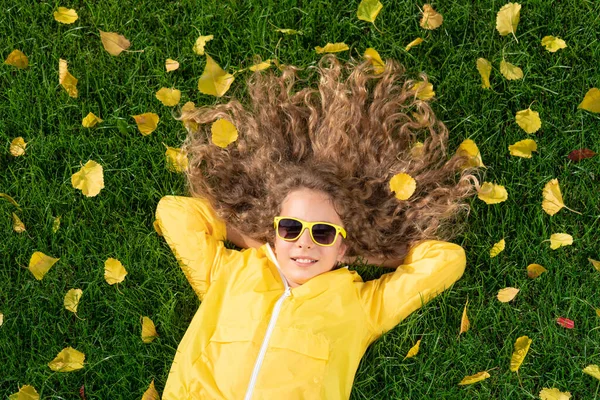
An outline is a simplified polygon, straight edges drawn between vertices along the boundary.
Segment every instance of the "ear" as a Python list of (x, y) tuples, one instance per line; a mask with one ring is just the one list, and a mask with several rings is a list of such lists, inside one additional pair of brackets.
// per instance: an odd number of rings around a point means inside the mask
[(344, 262), (344, 257), (347, 250), (347, 246), (345, 242), (342, 242), (338, 252), (338, 258), (337, 256), (338, 261), (343, 262)]

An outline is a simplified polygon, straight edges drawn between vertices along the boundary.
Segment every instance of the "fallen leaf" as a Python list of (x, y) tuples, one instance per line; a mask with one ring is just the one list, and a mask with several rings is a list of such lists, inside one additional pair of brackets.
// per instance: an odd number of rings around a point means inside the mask
[(276, 28), (275, 31), (290, 35), (297, 34), (303, 35), (303, 32), (298, 30), (291, 29), (285, 28)]
[(595, 152), (591, 150), (586, 148), (582, 148), (582, 149), (573, 150), (573, 151), (569, 153), (568, 157), (571, 161), (575, 162), (579, 162), (584, 159), (590, 158), (596, 155), (596, 153)]
[(167, 164), (167, 169), (172, 172), (184, 172), (188, 167), (189, 161), (187, 155), (187, 153), (180, 148), (175, 148), (167, 146), (163, 143), (166, 148), (166, 152), (165, 152)]
[(141, 319), (142, 327), (141, 338), (144, 343), (151, 343), (158, 335), (153, 321), (149, 318), (144, 315)]
[(91, 128), (95, 126), (99, 123), (103, 122), (103, 120), (98, 117), (93, 113), (89, 112), (86, 117), (82, 120), (82, 126), (86, 128)]
[(501, 8), (497, 14), (496, 23), (496, 28), (501, 36), (505, 36), (511, 34), (516, 38), (516, 32), (517, 28), (520, 18), (520, 13), (521, 5), (518, 3), (507, 3)]
[(600, 317), (600, 308), (596, 309), (595, 309), (597, 316)]
[(424, 41), (422, 38), (418, 37), (412, 41), (405, 47), (405, 51), (409, 51), (412, 48), (419, 45)]
[(14, 139), (11, 142), (9, 149), (10, 154), (16, 157), (24, 155), (27, 143), (25, 142), (23, 137), (18, 137)]
[(104, 188), (103, 169), (102, 165), (99, 164), (92, 160), (89, 160), (80, 170), (72, 175), (71, 180), (73, 188), (80, 189), (86, 197), (93, 197), (99, 194), (100, 190)]
[(466, 332), (470, 329), (470, 322), (467, 315), (467, 312), (468, 298), (464, 307), (463, 312), (461, 319), (461, 322), (459, 335)]
[(504, 186), (499, 185), (488, 182), (484, 182), (481, 186), (478, 192), (478, 198), (483, 201), (487, 204), (495, 204), (503, 202), (507, 200), (508, 196), (507, 192)]
[(5, 64), (13, 66), (20, 69), (23, 69), (27, 68), (28, 64), (28, 59), (27, 57), (21, 50), (15, 49), (8, 56), (4, 62)]
[(64, 305), (65, 309), (74, 313), (78, 313), (77, 312), (78, 305), (83, 293), (81, 289), (70, 289), (66, 294), (64, 298)]
[(235, 126), (229, 121), (225, 119), (219, 119), (211, 125), (211, 139), (214, 144), (220, 147), (225, 148), (230, 144), (237, 140), (238, 136), (238, 132)]
[(317, 54), (328, 53), (334, 53), (349, 50), (349, 48), (345, 43), (341, 42), (342, 43), (327, 43), (324, 47), (316, 46), (315, 49)]
[(432, 30), (437, 28), (442, 25), (443, 21), (443, 16), (439, 13), (434, 10), (429, 4), (423, 4), (422, 17), (420, 21), (420, 26), (425, 29)]
[(78, 82), (77, 78), (76, 78), (68, 72), (68, 65), (67, 61), (63, 59), (59, 59), (59, 82), (67, 92), (70, 97), (77, 98), (78, 96), (78, 91), (76, 86)]
[(78, 16), (75, 10), (73, 9), (68, 9), (65, 7), (58, 7), (58, 11), (54, 12), (54, 19), (58, 22), (65, 24), (71, 24), (75, 22), (78, 18)]
[(499, 242), (495, 243), (490, 251), (490, 258), (494, 258), (495, 257), (501, 252), (505, 249), (505, 239), (501, 239)]
[(416, 182), (413, 177), (408, 174), (404, 173), (398, 173), (391, 178), (389, 182), (390, 191), (395, 193), (396, 199), (401, 200), (408, 200), (412, 196), (416, 189)]
[(129, 48), (131, 44), (130, 41), (123, 36), (115, 32), (104, 32), (99, 30), (102, 43), (105, 50), (110, 54), (114, 56), (119, 56), (121, 53)]
[(52, 232), (55, 233), (59, 230), (61, 222), (61, 216), (56, 216), (53, 221)]
[(424, 145), (422, 142), (418, 141), (412, 145), (412, 146), (410, 151), (413, 158), (420, 158), (423, 154), (424, 149)]
[(142, 135), (146, 136), (152, 133), (156, 129), (160, 119), (156, 113), (149, 112), (138, 115), (134, 115), (132, 116), (136, 122), (138, 129)]
[(79, 395), (81, 400), (86, 400), (85, 393), (85, 387), (86, 386), (82, 385), (79, 390)]
[(500, 63), (500, 71), (503, 76), (508, 80), (517, 80), (523, 78), (523, 73), (522, 69), (508, 62), (503, 59)]
[(565, 207), (559, 185), (558, 180), (555, 178), (546, 183), (543, 189), (543, 196), (542, 207), (544, 211), (548, 214), (552, 216), (554, 215), (564, 207)]
[(486, 89), (491, 87), (489, 79), (491, 74), (492, 69), (492, 65), (487, 59), (481, 58), (477, 58), (477, 69), (482, 79), (482, 83), (481, 87)]
[(544, 36), (546, 37), (542, 38), (541, 44), (545, 47), (547, 51), (552, 52), (556, 52), (557, 50), (566, 48), (567, 46), (565, 41), (557, 37), (551, 36)]
[(271, 67), (272, 63), (272, 60), (270, 59), (264, 61), (253, 65), (247, 68), (249, 69), (249, 70), (254, 72), (259, 71), (265, 70)]
[(155, 95), (157, 99), (161, 101), (163, 105), (168, 106), (173, 106), (177, 105), (180, 101), (181, 95), (181, 91), (177, 89), (170, 89), (164, 87), (157, 91)]
[(537, 111), (534, 111), (529, 108), (528, 109), (519, 111), (516, 114), (515, 118), (518, 125), (526, 132), (530, 134), (534, 133), (541, 128), (541, 120)]
[(0, 326), (2, 326), (4, 322), (4, 316), (1, 312), (0, 314)]
[(487, 371), (483, 371), (469, 376), (465, 376), (458, 385), (467, 385), (479, 382), (484, 380), (490, 377), (490, 375)]
[(196, 40), (193, 46), (193, 50), (196, 54), (200, 55), (204, 55), (205, 54), (205, 50), (204, 48), (207, 42), (213, 39), (215, 37), (212, 35), (208, 35), (204, 36), (200, 35)]
[(573, 329), (574, 327), (574, 321), (563, 317), (558, 317), (557, 319), (557, 323), (563, 327), (569, 329)]
[(467, 161), (462, 165), (462, 169), (468, 168), (472, 168), (485, 167), (484, 163), (483, 165), (481, 154), (476, 144), (473, 140), (469, 139), (465, 139), (459, 146), (457, 150), (457, 155), (469, 157)]
[(12, 213), (13, 223), (13, 230), (17, 233), (21, 233), (25, 231), (26, 229), (24, 224), (14, 212)]
[(512, 287), (506, 287), (508, 288), (501, 289), (498, 291), (497, 298), (499, 301), (505, 303), (510, 301), (513, 300), (520, 290), (516, 288)]
[(379, 13), (384, 6), (377, 0), (362, 0), (358, 6), (357, 15), (357, 19), (373, 23)]
[(179, 67), (180, 66), (178, 61), (168, 58), (165, 63), (166, 72), (171, 72), (177, 70)]
[(433, 89), (433, 85), (429, 82), (419, 81), (417, 81), (414, 85), (412, 89), (415, 90), (416, 96), (418, 99), (426, 101), (434, 97), (435, 93)]
[(557, 233), (551, 235), (550, 240), (551, 245), (550, 246), (551, 249), (554, 250), (564, 246), (571, 245), (572, 245), (573, 241), (573, 237), (571, 235), (563, 233)]
[(385, 63), (381, 58), (379, 54), (375, 49), (371, 48), (367, 48), (364, 53), (363, 57), (367, 59), (371, 62), (375, 74), (380, 74), (384, 72), (385, 68)]
[(160, 400), (160, 396), (155, 387), (154, 383), (154, 379), (153, 379), (150, 384), (148, 388), (144, 393), (142, 397), (142, 400)]
[(582, 102), (578, 105), (578, 109), (583, 109), (595, 113), (600, 113), (600, 89), (596, 88), (591, 88), (586, 94)]
[(67, 347), (62, 350), (56, 357), (55, 359), (48, 363), (48, 365), (53, 371), (62, 372), (69, 372), (84, 368), (83, 364), (85, 359), (84, 353), (78, 351), (71, 347)]
[(206, 56), (207, 60), (205, 68), (198, 82), (198, 90), (202, 93), (219, 97), (223, 96), (227, 92), (235, 78), (234, 76), (226, 72), (207, 54)]
[(546, 270), (542, 265), (538, 264), (531, 264), (527, 266), (527, 274), (529, 278), (534, 279), (540, 276), (542, 273), (547, 272), (547, 268)]
[(18, 203), (10, 196), (4, 193), (0, 193), (0, 198), (4, 198), (8, 201), (15, 206), (19, 208), (20, 207)]
[(411, 347), (403, 360), (408, 359), (406, 358), (411, 358), (417, 355), (419, 351), (421, 339), (419, 339), (413, 347)]
[(537, 145), (535, 141), (531, 139), (525, 139), (508, 146), (509, 151), (511, 155), (520, 157), (525, 158), (532, 158), (532, 152), (537, 150)]
[(590, 261), (596, 270), (600, 271), (600, 261), (597, 261), (590, 258), (588, 258), (588, 261)]
[(514, 351), (511, 358), (510, 365), (510, 371), (517, 372), (529, 350), (532, 340), (526, 336), (520, 336), (516, 341), (514, 347)]
[(33, 386), (27, 385), (23, 385), (18, 392), (13, 394), (8, 397), (8, 400), (39, 400), (39, 395)]
[(555, 388), (544, 388), (540, 391), (539, 395), (541, 400), (568, 400), (572, 397), (570, 392), (561, 392), (559, 389)]
[(104, 276), (106, 281), (109, 285), (113, 285), (113, 284), (122, 282), (127, 274), (127, 272), (120, 261), (116, 259), (112, 258), (108, 258), (105, 262), (105, 272)]
[(592, 364), (587, 366), (583, 369), (583, 372), (591, 376), (596, 378), (596, 379), (600, 380), (600, 367), (597, 365)]
[(32, 255), (30, 259), (28, 268), (37, 280), (42, 280), (45, 275), (49, 270), (60, 258), (54, 258), (36, 250)]

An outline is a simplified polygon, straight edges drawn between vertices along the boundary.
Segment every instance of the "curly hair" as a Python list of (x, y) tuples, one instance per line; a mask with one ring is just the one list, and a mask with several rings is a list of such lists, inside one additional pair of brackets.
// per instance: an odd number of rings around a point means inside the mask
[[(294, 93), (300, 67), (284, 66), (280, 76), (273, 72), (256, 72), (246, 80), (249, 99), (247, 110), (236, 98), (225, 104), (201, 107), (183, 112), (179, 118), (187, 128), (188, 136), (182, 148), (189, 156), (189, 169), (185, 172), (190, 195), (208, 198), (219, 216), (243, 234), (262, 243), (274, 243), (273, 217), (279, 214), (283, 201), (290, 192), (304, 187), (328, 194), (347, 231), (347, 255), (388, 259), (403, 259), (412, 244), (425, 239), (451, 240), (463, 229), (461, 217), (471, 209), (464, 200), (480, 188), (475, 168), (467, 167), (468, 156), (458, 152), (447, 161), (448, 129), (435, 116), (429, 104), (417, 97), (416, 81), (405, 77), (405, 69), (394, 60), (387, 60), (383, 73), (375, 73), (370, 60), (342, 62), (329, 53), (307, 71), (318, 71), (319, 79), (316, 89), (308, 86)], [(236, 141), (223, 149), (210, 141), (210, 123), (222, 117), (236, 125), (239, 137)], [(388, 186), (390, 179), (401, 171), (416, 179), (416, 190), (408, 200), (398, 200)], [(413, 145), (423, 139), (419, 153)], [(426, 74), (419, 77), (427, 83)]]

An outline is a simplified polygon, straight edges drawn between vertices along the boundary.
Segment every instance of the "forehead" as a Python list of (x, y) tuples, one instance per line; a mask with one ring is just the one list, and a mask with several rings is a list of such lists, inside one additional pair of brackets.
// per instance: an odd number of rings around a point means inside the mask
[(328, 195), (324, 193), (308, 189), (299, 189), (289, 193), (282, 203), (281, 215), (298, 218), (308, 221), (319, 221), (335, 223), (341, 225), (342, 222), (333, 205)]

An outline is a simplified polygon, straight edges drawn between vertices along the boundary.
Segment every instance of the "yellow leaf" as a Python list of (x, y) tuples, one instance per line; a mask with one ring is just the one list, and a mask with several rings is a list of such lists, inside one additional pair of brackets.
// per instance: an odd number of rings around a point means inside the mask
[(144, 393), (142, 397), (142, 400), (160, 400), (160, 396), (156, 389), (154, 384), (154, 380), (152, 380), (148, 388)]
[(171, 89), (163, 87), (155, 94), (156, 98), (161, 101), (163, 105), (168, 106), (175, 106), (180, 102), (181, 94), (180, 90), (176, 89)]
[(531, 139), (525, 139), (508, 146), (509, 151), (511, 155), (526, 158), (532, 158), (532, 151), (537, 151), (537, 145), (535, 141)]
[(198, 90), (202, 93), (219, 97), (223, 96), (228, 90), (231, 84), (235, 80), (234, 76), (226, 72), (207, 54), (206, 56), (207, 60), (205, 68), (198, 82)]
[(83, 293), (81, 289), (70, 289), (66, 294), (64, 298), (64, 305), (65, 309), (74, 313), (76, 313), (81, 296), (82, 298), (82, 293)]
[(563, 246), (572, 245), (573, 241), (573, 237), (571, 235), (563, 233), (555, 233), (557, 234), (552, 234), (550, 238), (550, 244), (551, 242), (550, 248), (554, 250), (559, 248)]
[(411, 358), (418, 354), (421, 340), (420, 338), (413, 347), (410, 348), (404, 359)]
[(65, 24), (71, 24), (75, 22), (78, 18), (78, 16), (75, 10), (73, 9), (68, 9), (65, 7), (58, 7), (58, 11), (54, 12), (54, 19), (58, 22)]
[(414, 85), (412, 89), (415, 90), (417, 98), (425, 101), (430, 99), (434, 97), (435, 93), (433, 89), (433, 85), (431, 83), (422, 81), (417, 81)]
[(103, 120), (98, 117), (93, 113), (89, 112), (86, 117), (82, 120), (82, 126), (86, 128), (90, 128), (93, 127), (99, 123), (103, 122)]
[(572, 397), (570, 392), (562, 392), (556, 388), (544, 388), (540, 391), (539, 395), (541, 400), (568, 400)]
[(596, 88), (591, 88), (586, 94), (582, 102), (578, 105), (578, 109), (583, 109), (595, 113), (600, 113), (600, 89)]
[(196, 54), (200, 55), (204, 55), (205, 54), (205, 50), (204, 48), (207, 42), (213, 39), (215, 37), (212, 35), (201, 36), (196, 39), (194, 46), (193, 44), (193, 50)]
[(102, 43), (105, 50), (110, 54), (114, 56), (119, 56), (123, 51), (128, 49), (131, 45), (130, 41), (123, 36), (115, 32), (104, 32), (99, 30)]
[(24, 155), (27, 143), (24, 141), (23, 137), (18, 137), (14, 139), (11, 142), (9, 150), (10, 154), (16, 157)]
[(583, 369), (583, 372), (589, 375), (594, 377), (599, 380), (600, 380), (600, 367), (597, 365), (592, 365), (594, 364), (590, 365), (589, 365)]
[(512, 64), (507, 62), (503, 59), (500, 63), (500, 71), (503, 76), (508, 80), (515, 80), (522, 79), (523, 77), (523, 71), (518, 67)]
[(394, 192), (397, 199), (402, 200), (407, 200), (412, 196), (416, 189), (416, 181), (409, 174), (403, 173), (398, 173), (391, 178), (389, 184), (390, 191)]
[(80, 189), (86, 197), (93, 197), (99, 194), (100, 190), (104, 188), (103, 169), (102, 165), (99, 164), (92, 160), (89, 160), (80, 170), (72, 175), (71, 180), (73, 188)]
[(13, 223), (13, 230), (17, 233), (21, 233), (25, 231), (26, 229), (24, 224), (14, 212), (12, 213)]
[(499, 242), (495, 243), (490, 251), (490, 258), (494, 258), (495, 257), (501, 252), (505, 249), (505, 240), (503, 239), (502, 238)]
[(149, 317), (143, 316), (142, 319), (142, 331), (141, 336), (144, 343), (151, 343), (158, 335), (156, 331), (155, 326), (153, 322)]
[(59, 259), (48, 256), (41, 252), (37, 251), (33, 253), (30, 259), (28, 268), (37, 280), (41, 280), (49, 270)]
[(420, 21), (420, 26), (425, 29), (432, 30), (437, 28), (442, 25), (443, 21), (443, 16), (437, 12), (428, 4), (424, 4), (422, 12), (423, 13), (422, 17)]
[(464, 307), (463, 312), (461, 319), (461, 322), (459, 335), (468, 331), (470, 327), (470, 322), (467, 315), (467, 311), (468, 299)]
[(422, 38), (418, 37), (412, 41), (405, 47), (405, 51), (409, 51), (412, 48), (419, 45), (420, 44), (424, 41)]
[(332, 53), (344, 51), (348, 50), (349, 48), (345, 43), (341, 42), (339, 43), (327, 43), (324, 47), (316, 46), (315, 49), (317, 54), (328, 53)]
[(211, 127), (212, 138), (211, 139), (214, 144), (220, 147), (225, 148), (230, 144), (234, 142), (238, 137), (238, 133), (236, 127), (229, 121), (225, 119), (219, 119), (213, 123)]
[(527, 273), (529, 278), (534, 279), (540, 276), (542, 273), (547, 272), (547, 268), (546, 270), (542, 265), (538, 264), (531, 264), (527, 266)]
[(21, 50), (15, 49), (8, 56), (4, 62), (5, 64), (13, 66), (18, 68), (21, 69), (27, 68), (28, 64), (28, 59), (27, 57)]
[(165, 67), (167, 72), (169, 72), (174, 71), (178, 69), (180, 65), (179, 65), (178, 61), (168, 58), (167, 60), (166, 58)]
[(39, 395), (33, 386), (27, 385), (24, 386), (19, 389), (19, 392), (13, 394), (8, 397), (9, 400), (39, 400)]
[(0, 326), (2, 326), (4, 322), (4, 316), (1, 312), (0, 314)]
[(166, 154), (167, 168), (168, 170), (174, 172), (182, 172), (187, 170), (189, 161), (188, 160), (187, 153), (180, 148), (175, 148), (165, 145), (166, 149), (165, 156)]
[(497, 298), (499, 301), (505, 303), (510, 301), (514, 299), (514, 298), (520, 290), (516, 288), (512, 287), (508, 287), (498, 291)]
[(55, 233), (59, 230), (61, 221), (61, 216), (58, 216), (54, 218), (53, 223), (52, 229), (53, 233)]
[(541, 128), (541, 120), (539, 116), (539, 113), (528, 108), (529, 109), (518, 111), (516, 114), (516, 121), (519, 126), (526, 132), (530, 134), (534, 133)]
[(380, 74), (384, 72), (385, 68), (385, 63), (381, 58), (379, 54), (375, 49), (371, 48), (367, 48), (364, 53), (363, 57), (369, 60), (373, 66), (375, 75), (376, 74)]
[(68, 71), (67, 61), (63, 59), (59, 59), (59, 82), (67, 92), (70, 97), (77, 98), (78, 94), (77, 88), (76, 86), (78, 82), (77, 78), (70, 74)]
[(514, 350), (511, 358), (510, 365), (510, 371), (517, 372), (529, 350), (532, 340), (526, 336), (520, 336), (516, 341), (514, 346)]
[(384, 6), (377, 0), (362, 0), (358, 6), (357, 15), (358, 19), (373, 23), (379, 13)]
[(557, 37), (551, 36), (546, 36), (542, 39), (541, 44), (545, 47), (547, 51), (552, 52), (556, 52), (557, 50), (566, 48), (567, 46), (565, 41)]
[(146, 136), (152, 133), (156, 129), (160, 119), (158, 115), (152, 112), (144, 113), (143, 114), (137, 115), (132, 116), (136, 122), (138, 128), (142, 135)]
[(482, 82), (482, 88), (491, 88), (491, 87), (489, 79), (491, 74), (492, 68), (492, 64), (486, 59), (482, 58), (478, 58), (477, 61), (477, 69), (481, 76)]
[(520, 13), (521, 5), (518, 3), (507, 3), (501, 8), (497, 14), (496, 24), (496, 28), (500, 35), (505, 36), (511, 34), (516, 37), (515, 35), (520, 18)]
[(596, 309), (595, 309), (597, 316), (600, 317), (600, 308)]
[(160, 227), (159, 221), (157, 220), (156, 219), (153, 223), (153, 226), (157, 234), (162, 237), (163, 236), (164, 236), (162, 231)]
[(194, 102), (190, 101), (187, 101), (182, 107), (182, 112), (188, 111), (192, 111), (195, 109), (195, 105)]
[(4, 193), (0, 193), (0, 198), (4, 198), (12, 204), (17, 207), (20, 207), (16, 201), (10, 196)]
[(264, 61), (253, 65), (248, 68), (250, 70), (254, 72), (259, 71), (265, 70), (272, 66), (272, 60), (270, 59)]
[(116, 259), (112, 258), (108, 258), (105, 262), (105, 272), (104, 276), (106, 281), (109, 285), (113, 285), (113, 284), (122, 282), (127, 274), (127, 272), (120, 261)]
[(478, 192), (478, 198), (483, 201), (487, 204), (495, 204), (503, 202), (507, 200), (508, 196), (506, 189), (502, 185), (493, 184), (488, 182), (484, 182), (481, 186)]
[(84, 353), (78, 351), (71, 347), (67, 347), (62, 350), (56, 357), (55, 359), (48, 363), (48, 365), (53, 371), (62, 372), (68, 372), (73, 371), (84, 368), (83, 362), (84, 364), (85, 357)]
[(275, 31), (290, 35), (295, 34), (301, 34), (302, 36), (303, 32), (301, 31), (292, 29), (284, 28), (276, 28)]
[(476, 144), (473, 140), (469, 139), (465, 139), (459, 146), (457, 150), (457, 155), (469, 157), (469, 159), (462, 165), (462, 169), (473, 167), (485, 167), (484, 163), (483, 165), (481, 154)]
[(413, 158), (418, 158), (422, 156), (423, 154), (424, 149), (424, 145), (422, 142), (416, 141), (412, 146), (410, 151)]
[(465, 385), (472, 384), (477, 382), (482, 381), (490, 377), (490, 374), (486, 371), (482, 371), (470, 376), (465, 376), (458, 385)]
[(562, 197), (558, 181), (556, 178), (547, 182), (543, 190), (543, 196), (542, 207), (544, 211), (548, 214), (552, 216), (554, 215), (564, 207), (564, 203)]
[(590, 258), (588, 258), (588, 261), (590, 261), (596, 270), (600, 271), (600, 261), (597, 261)]

